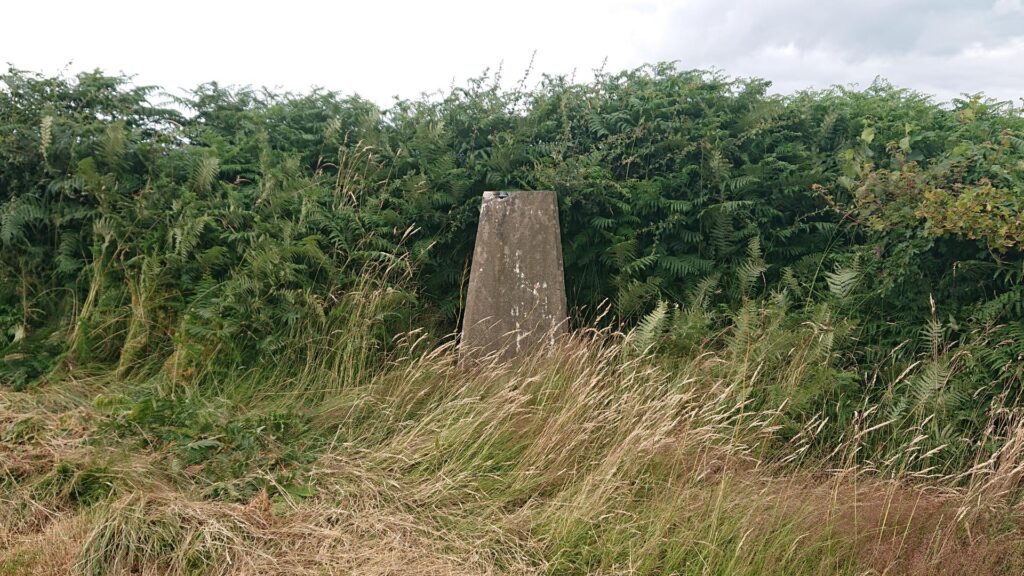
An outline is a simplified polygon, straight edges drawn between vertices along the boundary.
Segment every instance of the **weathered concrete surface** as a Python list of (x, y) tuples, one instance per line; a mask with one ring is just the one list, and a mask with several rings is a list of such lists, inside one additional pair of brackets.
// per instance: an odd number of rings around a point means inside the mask
[(550, 343), (566, 330), (566, 301), (563, 271), (563, 262), (556, 195), (551, 191), (522, 191), (518, 192), (484, 192), (470, 278), (460, 349), (463, 356), (480, 357), (493, 352), (506, 359)]

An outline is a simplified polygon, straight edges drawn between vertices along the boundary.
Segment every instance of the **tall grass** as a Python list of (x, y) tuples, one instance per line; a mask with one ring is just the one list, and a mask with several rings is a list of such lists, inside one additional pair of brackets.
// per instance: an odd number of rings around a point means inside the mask
[[(292, 337), (296, 357), (275, 366), (229, 372), (153, 373), (136, 381), (131, 393), (101, 377), (26, 393), (0, 391), (2, 495), (0, 573), (175, 574), (471, 573), (549, 574), (1014, 574), (1024, 568), (1024, 551), (1016, 504), (1024, 442), (1024, 423), (1011, 406), (993, 406), (985, 440), (956, 447), (957, 453), (973, 454), (971, 464), (952, 471), (933, 463), (946, 448), (924, 450), (953, 415), (939, 412), (896, 420), (886, 417), (886, 403), (859, 409), (849, 421), (831, 422), (827, 406), (804, 400), (805, 412), (790, 409), (801, 391), (835, 375), (828, 313), (793, 328), (771, 307), (746, 306), (729, 330), (670, 360), (637, 346), (639, 335), (603, 330), (577, 330), (550, 350), (511, 362), (460, 363), (452, 342), (437, 343), (416, 331), (385, 346), (371, 334), (387, 317), (390, 288), (367, 283), (349, 294), (353, 322)], [(932, 373), (924, 362), (902, 374), (894, 385)]]

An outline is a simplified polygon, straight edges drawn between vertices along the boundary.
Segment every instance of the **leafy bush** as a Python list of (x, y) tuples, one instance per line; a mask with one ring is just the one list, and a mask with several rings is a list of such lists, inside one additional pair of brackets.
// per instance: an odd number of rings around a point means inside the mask
[[(11, 69), (0, 80), (0, 384), (22, 388), (52, 370), (115, 369), (118, 376), (165, 377), (170, 391), (184, 384), (218, 393), (238, 374), (270, 367), (314, 393), (318, 373), (346, 373), (340, 388), (379, 368), (396, 335), (424, 325), (435, 335), (456, 329), (482, 191), (502, 188), (553, 189), (558, 193), (570, 304), (583, 325), (611, 301), (613, 322), (637, 323), (633, 348), (661, 350), (664, 360), (712, 345), (746, 355), (750, 339), (774, 339), (760, 360), (776, 374), (786, 366), (789, 347), (811, 345), (823, 362), (798, 387), (765, 381), (750, 392), (766, 405), (789, 398), (793, 429), (827, 404), (834, 422), (847, 422), (864, 402), (889, 405), (894, 418), (915, 418), (924, 410), (956, 412), (960, 431), (977, 432), (990, 401), (1019, 390), (1024, 288), (1021, 227), (1024, 121), (1019, 108), (978, 98), (943, 104), (879, 81), (861, 92), (840, 88), (782, 96), (769, 93), (769, 82), (657, 64), (619, 73), (600, 73), (587, 84), (546, 76), (533, 88), (502, 89), (485, 76), (436, 99), (402, 100), (385, 110), (365, 100), (320, 90), (301, 95), (207, 84), (169, 102), (154, 89), (97, 72), (52, 78)], [(898, 377), (918, 361), (932, 367), (917, 381)]]

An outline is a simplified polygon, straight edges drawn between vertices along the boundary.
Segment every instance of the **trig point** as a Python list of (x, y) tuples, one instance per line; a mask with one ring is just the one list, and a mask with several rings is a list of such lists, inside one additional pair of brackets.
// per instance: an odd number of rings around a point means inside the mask
[(555, 338), (566, 330), (566, 303), (557, 201), (554, 191), (515, 191), (511, 192), (484, 192), (470, 276), (468, 295), (460, 347), (462, 354), (477, 357), (497, 352), (500, 358), (507, 359), (554, 342)]

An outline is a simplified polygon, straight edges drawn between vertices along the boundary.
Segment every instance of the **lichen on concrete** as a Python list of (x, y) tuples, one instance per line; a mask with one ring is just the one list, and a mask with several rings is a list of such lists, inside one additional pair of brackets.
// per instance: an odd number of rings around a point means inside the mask
[(480, 217), (471, 271), (460, 349), (464, 355), (479, 357), (494, 353), (506, 359), (554, 342), (555, 338), (566, 330), (566, 302), (558, 211), (555, 193), (551, 191), (521, 191), (517, 192), (485, 192), (482, 199)]

